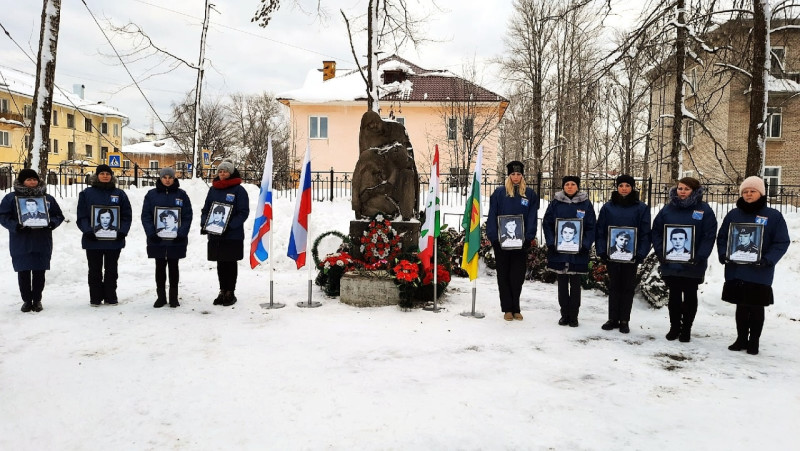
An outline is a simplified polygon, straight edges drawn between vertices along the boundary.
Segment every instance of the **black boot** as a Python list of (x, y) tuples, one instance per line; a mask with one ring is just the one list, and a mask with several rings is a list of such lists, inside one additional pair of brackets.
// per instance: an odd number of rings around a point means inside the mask
[(180, 306), (180, 304), (178, 300), (178, 291), (177, 286), (172, 287), (172, 283), (170, 286), (169, 293), (169, 304), (170, 308), (175, 308)]
[(32, 309), (32, 303), (30, 302), (23, 302), (23, 304), (21, 308), (21, 312), (25, 312), (26, 313), (31, 311)]
[(683, 324), (680, 331), (679, 340), (681, 342), (690, 342), (691, 338), (691, 324)]
[(216, 299), (213, 301), (213, 305), (223, 305), (223, 301), (225, 294), (226, 293), (222, 290), (220, 290), (218, 295)]
[(619, 324), (619, 331), (622, 333), (626, 334), (630, 333), (629, 322), (627, 321), (620, 321)]
[(167, 302), (166, 299), (162, 298), (163, 297), (158, 297), (153, 306), (155, 308), (160, 308), (166, 305)]
[(680, 332), (680, 326), (672, 325), (666, 335), (666, 339), (670, 341), (673, 341), (679, 338)]
[(234, 291), (226, 291), (222, 301), (222, 305), (225, 306), (230, 306), (234, 305), (237, 301), (237, 299), (234, 294)]
[(601, 329), (606, 330), (612, 330), (619, 327), (620, 325), (618, 321), (610, 320), (606, 321), (601, 327)]
[(759, 340), (760, 339), (756, 338), (755, 339), (751, 339), (747, 342), (746, 353), (752, 355), (757, 355), (759, 352)]
[(569, 319), (565, 316), (561, 316), (558, 322), (558, 325), (563, 326), (565, 326), (569, 324)]
[(41, 302), (42, 301), (37, 299), (32, 302), (32, 308), (31, 306), (32, 311), (37, 312), (41, 312), (43, 309), (43, 307)]
[(729, 350), (734, 351), (741, 351), (746, 349), (748, 345), (748, 342), (746, 338), (737, 337), (736, 341), (728, 347)]

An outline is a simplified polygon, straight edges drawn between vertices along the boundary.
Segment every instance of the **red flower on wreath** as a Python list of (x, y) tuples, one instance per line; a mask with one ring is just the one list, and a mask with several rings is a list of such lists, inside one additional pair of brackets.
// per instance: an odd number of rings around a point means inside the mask
[(413, 283), (419, 278), (419, 274), (418, 265), (407, 260), (400, 260), (397, 265), (394, 266), (393, 271), (397, 280), (401, 282), (409, 283)]
[[(450, 282), (450, 274), (447, 270), (443, 265), (437, 265), (437, 284), (448, 283)], [(426, 270), (422, 282), (423, 285), (431, 285), (433, 282), (433, 272), (430, 270)]]
[(402, 248), (402, 239), (404, 234), (401, 234), (391, 227), (391, 222), (383, 217), (384, 216), (379, 214), (369, 223), (368, 230), (363, 232), (363, 236), (360, 237), (360, 250), (363, 256), (366, 269), (376, 269), (385, 268), (389, 261), (393, 260)]

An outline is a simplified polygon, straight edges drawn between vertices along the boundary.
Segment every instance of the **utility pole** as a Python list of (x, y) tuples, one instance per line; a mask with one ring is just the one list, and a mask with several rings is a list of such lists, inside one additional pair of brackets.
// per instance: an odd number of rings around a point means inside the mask
[(199, 156), (200, 132), (199, 124), (200, 122), (200, 113), (202, 82), (204, 73), (205, 49), (206, 39), (209, 21), (210, 10), (214, 5), (205, 0), (205, 13), (201, 35), (199, 59), (197, 69), (196, 94), (195, 98), (194, 119), (193, 157), (192, 174), (192, 178), (195, 178), (197, 174), (197, 168), (202, 159)]
[(55, 72), (58, 36), (60, 23), (61, 0), (43, 0), (39, 48), (37, 63), (36, 84), (32, 106), (33, 116), (31, 123), (31, 138), (27, 144), (30, 164), (46, 181), (49, 146), (49, 132), (52, 114), (52, 102)]

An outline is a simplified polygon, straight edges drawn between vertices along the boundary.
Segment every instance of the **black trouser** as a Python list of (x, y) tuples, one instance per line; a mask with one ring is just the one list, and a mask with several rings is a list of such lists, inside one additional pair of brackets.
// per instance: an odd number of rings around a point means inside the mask
[(739, 303), (737, 305), (735, 314), (737, 329), (737, 341), (744, 342), (748, 342), (748, 331), (750, 341), (759, 340), (763, 327), (765, 316), (765, 309), (763, 306), (751, 305)]
[[(116, 292), (118, 275), (118, 261), (121, 251), (120, 249), (106, 250), (95, 250), (87, 249), (86, 251), (88, 266), (88, 282), (90, 294), (90, 301), (93, 303), (99, 303), (103, 301), (111, 301), (118, 300)], [(105, 267), (105, 274), (102, 272)]]
[(683, 329), (690, 330), (696, 315), (698, 304), (698, 300), (697, 291), (700, 280), (692, 278), (673, 276), (666, 276), (664, 280), (669, 290), (668, 308), (670, 320), (671, 329)]
[(502, 312), (520, 313), (520, 296), (526, 272), (527, 254), (526, 250), (503, 250), (495, 247), (496, 268), (499, 294)]
[(235, 291), (238, 274), (238, 261), (217, 261), (217, 271), (220, 289), (222, 291)]
[(607, 265), (609, 297), (609, 310), (608, 317), (610, 321), (620, 321), (629, 322), (632, 308), (635, 286), (635, 278), (638, 265), (629, 263), (608, 262)]
[(581, 303), (581, 274), (558, 274), (557, 278), (558, 282), (558, 299), (562, 316), (570, 320), (576, 320), (578, 316), (579, 310)]
[(155, 278), (157, 286), (157, 295), (159, 300), (166, 300), (166, 291), (165, 287), (167, 278), (167, 267), (169, 267), (169, 282), (170, 286), (169, 293), (169, 300), (172, 302), (177, 301), (178, 297), (179, 273), (179, 259), (164, 259), (158, 258), (154, 260), (156, 261)]
[(41, 301), (43, 291), (45, 284), (45, 270), (26, 270), (18, 272), (18, 284), (23, 303), (30, 303), (34, 301)]

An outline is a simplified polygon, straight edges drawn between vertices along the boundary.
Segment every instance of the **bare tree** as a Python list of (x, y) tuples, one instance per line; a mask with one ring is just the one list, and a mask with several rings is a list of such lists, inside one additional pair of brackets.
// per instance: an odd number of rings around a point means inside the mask
[[(212, 162), (227, 158), (236, 158), (234, 152), (239, 142), (236, 138), (232, 124), (229, 111), (219, 98), (203, 102), (199, 108), (200, 118), (199, 123), (200, 137), (199, 148), (209, 150)], [(184, 102), (172, 105), (172, 117), (168, 129), (168, 135), (174, 139), (187, 157), (191, 160), (192, 154), (195, 125), (195, 116), (194, 93), (188, 93)]]
[(259, 94), (244, 94), (238, 93), (230, 96), (230, 102), (226, 107), (230, 114), (231, 123), (235, 128), (234, 137), (242, 145), (246, 152), (244, 161), (247, 167), (254, 170), (258, 173), (262, 173), (268, 146), (268, 139), (272, 137), (273, 155), (273, 167), (276, 172), (285, 172), (292, 168), (289, 153), (289, 130), (288, 123), (282, 113), (283, 106), (278, 102), (272, 94), (266, 92)]
[(43, 4), (39, 48), (37, 62), (36, 87), (34, 93), (32, 108), (34, 113), (31, 125), (32, 138), (28, 144), (30, 165), (37, 169), (39, 174), (47, 174), (48, 157), (50, 145), (49, 132), (52, 115), (52, 102), (55, 74), (58, 37), (60, 24), (61, 0), (43, 0)]

